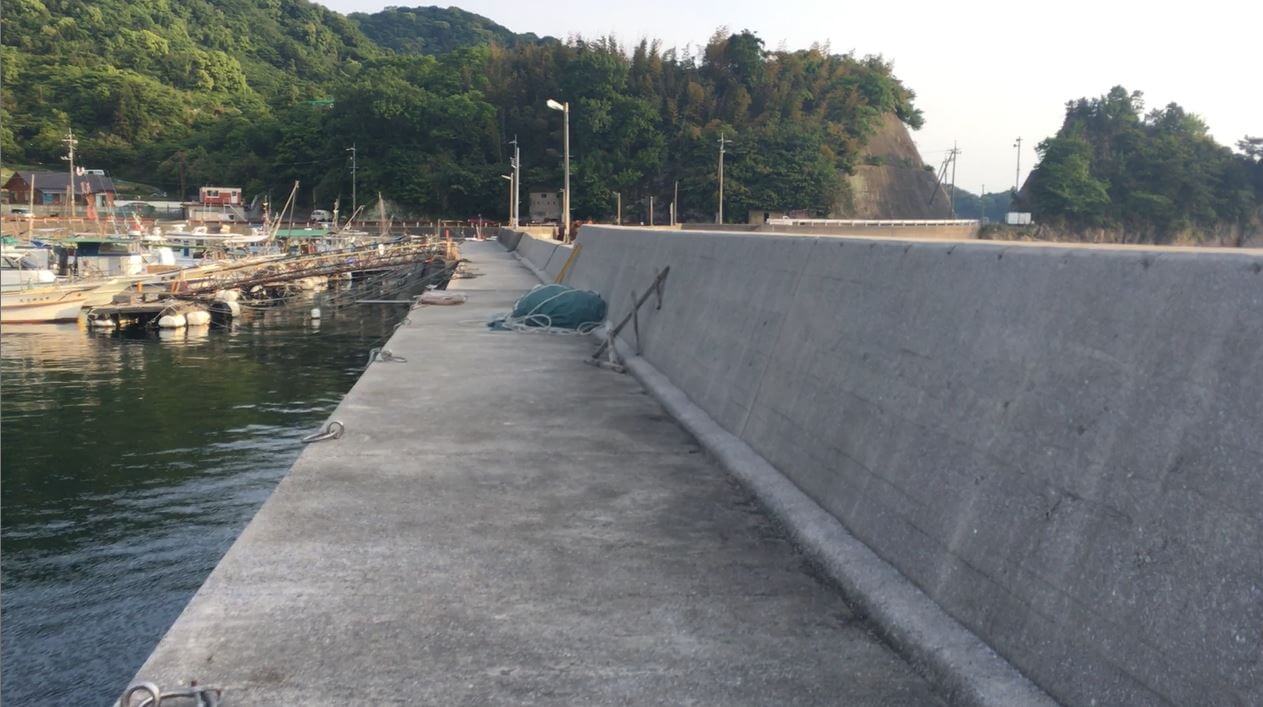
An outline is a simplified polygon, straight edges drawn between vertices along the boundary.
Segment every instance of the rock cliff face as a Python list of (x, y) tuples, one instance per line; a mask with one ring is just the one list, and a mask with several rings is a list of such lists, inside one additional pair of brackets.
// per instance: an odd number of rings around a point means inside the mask
[(904, 124), (894, 114), (885, 114), (881, 127), (868, 142), (864, 161), (848, 179), (851, 194), (850, 203), (841, 205), (830, 217), (838, 218), (891, 219), (951, 218), (951, 210), (945, 190), (937, 184), (935, 175), (925, 169), (925, 165)]

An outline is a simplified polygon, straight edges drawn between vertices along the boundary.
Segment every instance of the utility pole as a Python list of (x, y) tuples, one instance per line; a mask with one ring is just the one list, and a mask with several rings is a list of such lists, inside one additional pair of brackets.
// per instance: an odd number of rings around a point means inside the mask
[(34, 199), (36, 178), (33, 172), (31, 178), (31, 182), (28, 186), (28, 197), (29, 201), (28, 210), (29, 218), (27, 219), (28, 227), (28, 240), (33, 239), (33, 229), (35, 218)]
[(357, 148), (354, 142), (352, 147), (346, 149), (346, 151), (351, 153), (352, 164), (351, 168), (352, 176), (352, 187), (353, 209), (353, 214), (357, 207), (356, 183), (357, 179)]
[(678, 216), (678, 191), (679, 181), (678, 179), (674, 181), (674, 188), (671, 213), (671, 224), (672, 226), (676, 225), (676, 221)]
[(183, 202), (187, 197), (186, 179), (185, 175), (186, 165), (186, 153), (182, 150), (178, 153), (180, 158), (179, 169), (179, 176), (180, 186), (179, 201)]
[(77, 142), (73, 135), (73, 128), (68, 130), (67, 137), (61, 141), (68, 146), (68, 155), (63, 158), (69, 160), (69, 178), (67, 195), (70, 209), (70, 219), (76, 218), (75, 187), (74, 179), (75, 177), (75, 149)]
[(1016, 140), (1015, 145), (1017, 153), (1017, 163), (1015, 175), (1015, 191), (1020, 190), (1020, 171), (1021, 149), (1022, 138), (1018, 137)]
[(649, 212), (648, 219), (649, 225), (651, 228), (654, 224), (654, 197), (651, 195), (649, 198)]
[(616, 197), (616, 225), (621, 225), (621, 192), (613, 192)]
[(718, 174), (719, 189), (718, 200), (718, 212), (716, 224), (723, 224), (723, 203), (724, 181), (724, 159), (726, 143), (731, 141), (726, 140), (722, 131), (719, 141), (719, 151)]
[(955, 218), (956, 214), (954, 205), (955, 191), (955, 181), (957, 157), (960, 153), (955, 141), (951, 153), (951, 180), (950, 203), (952, 218)]
[(986, 217), (985, 204), (985, 182), (982, 186), (979, 196), (979, 222), (980, 224), (984, 222)]
[(504, 179), (510, 182), (509, 187), (509, 225), (512, 229), (516, 227), (513, 201), (514, 195), (514, 187), (515, 181), (512, 170), (509, 175), (499, 175)]
[(563, 198), (564, 238), (567, 243), (572, 242), (571, 225), (571, 197), (570, 174), (569, 135), (569, 105), (567, 101), (564, 105), (563, 118), (563, 141), (564, 163), (564, 193)]
[(513, 171), (511, 225), (514, 229), (520, 227), (520, 170), (521, 166), (520, 155), (520, 149), (516, 135), (511, 142), (514, 146)]

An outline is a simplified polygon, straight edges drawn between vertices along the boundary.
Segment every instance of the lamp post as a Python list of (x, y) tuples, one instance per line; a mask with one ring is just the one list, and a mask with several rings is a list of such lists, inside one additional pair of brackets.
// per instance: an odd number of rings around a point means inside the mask
[(548, 99), (546, 104), (548, 108), (563, 112), (563, 143), (564, 165), (563, 208), (562, 220), (563, 240), (568, 243), (571, 239), (570, 226), (570, 206), (571, 202), (569, 156), (569, 103), (560, 103), (553, 99)]
[(513, 174), (507, 175), (500, 175), (500, 177), (509, 181), (509, 220), (510, 228), (516, 228), (516, 218), (514, 205), (513, 201), (514, 197), (514, 188), (515, 180)]

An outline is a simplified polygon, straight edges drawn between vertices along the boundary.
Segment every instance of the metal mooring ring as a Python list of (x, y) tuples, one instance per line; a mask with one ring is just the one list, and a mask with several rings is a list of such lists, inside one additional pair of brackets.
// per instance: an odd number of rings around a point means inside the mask
[(340, 438), (344, 431), (344, 426), (340, 421), (332, 420), (318, 432), (307, 436), (302, 439), (302, 443), (310, 443)]

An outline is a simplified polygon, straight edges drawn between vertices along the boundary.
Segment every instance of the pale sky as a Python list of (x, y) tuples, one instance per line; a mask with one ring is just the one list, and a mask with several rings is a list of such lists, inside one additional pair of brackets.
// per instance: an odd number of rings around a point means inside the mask
[[(1212, 0), (1188, 3), (1081, 0), (927, 2), (766, 0), (596, 2), (497, 0), (465, 0), (456, 6), (485, 16), (513, 30), (565, 38), (573, 34), (591, 37), (612, 34), (629, 46), (643, 37), (662, 39), (664, 47), (704, 44), (717, 27), (754, 30), (770, 48), (803, 49), (815, 42), (828, 42), (835, 53), (881, 54), (894, 62), (896, 76), (916, 92), (927, 124), (913, 135), (926, 162), (937, 166), (954, 140), (959, 144), (956, 184), (972, 191), (997, 191), (1014, 185), (1017, 152), (1014, 139), (1022, 136), (1021, 167), (1023, 180), (1035, 160), (1034, 145), (1059, 129), (1067, 100), (1103, 94), (1116, 84), (1144, 92), (1147, 109), (1173, 102), (1202, 117), (1219, 143), (1231, 146), (1246, 134), (1263, 135), (1263, 91), (1259, 91), (1258, 33), (1263, 24), (1263, 2)], [(376, 11), (388, 5), (407, 5), (406, 0), (319, 0), (339, 12)]]

